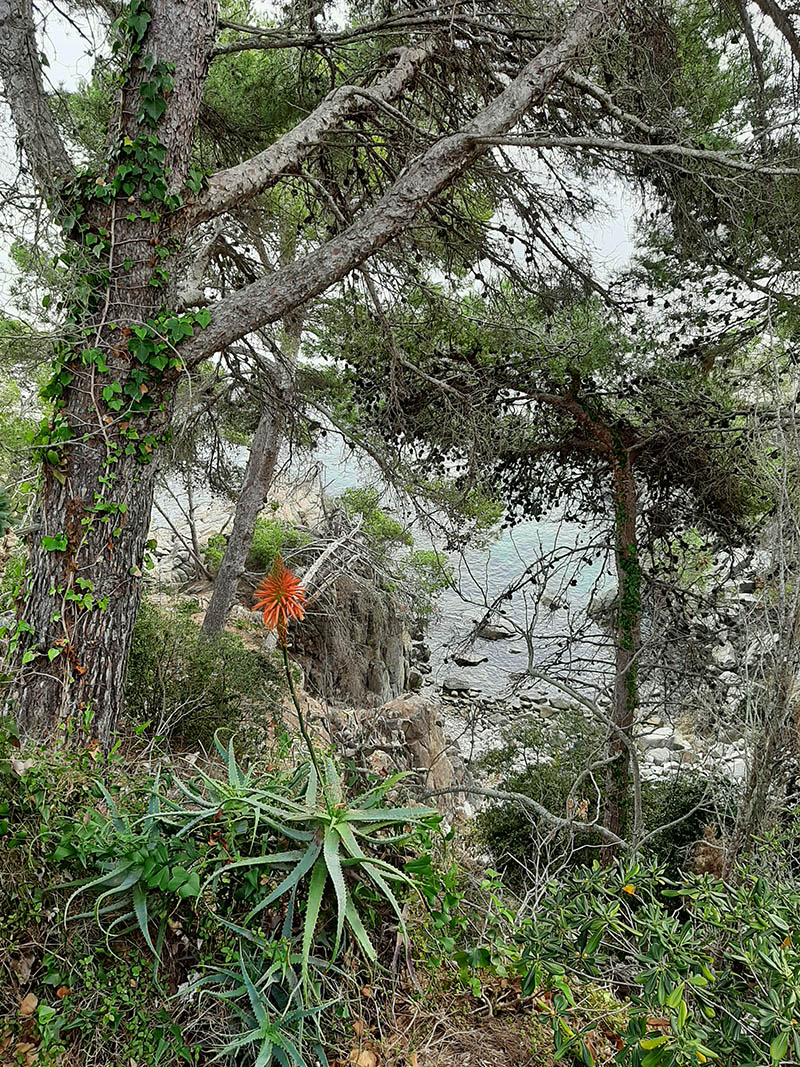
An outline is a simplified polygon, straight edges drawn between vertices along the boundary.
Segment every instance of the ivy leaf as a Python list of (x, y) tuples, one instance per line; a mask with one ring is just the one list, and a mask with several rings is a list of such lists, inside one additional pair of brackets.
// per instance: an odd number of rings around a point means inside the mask
[(204, 330), (209, 324), (211, 320), (211, 312), (207, 309), (201, 309), (195, 313), (195, 322)]
[(41, 542), (42, 547), (47, 551), (65, 551), (67, 547), (67, 537), (63, 533), (55, 537), (48, 536), (46, 535), (42, 537)]

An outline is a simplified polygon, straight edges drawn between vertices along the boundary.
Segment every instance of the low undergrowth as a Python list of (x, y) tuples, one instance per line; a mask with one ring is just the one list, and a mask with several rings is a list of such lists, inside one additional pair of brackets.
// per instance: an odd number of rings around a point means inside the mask
[(703, 875), (670, 879), (659, 864), (564, 868), (522, 900), (471, 854), (469, 834), (442, 833), (439, 815), (406, 802), (400, 777), (375, 778), (324, 755), (298, 762), (286, 748), (246, 767), (220, 739), (213, 761), (165, 757), (138, 763), (87, 752), (22, 751), (6, 730), (0, 754), (0, 1064), (47, 1067), (172, 1067), (220, 1062), (232, 1067), (471, 1067), (489, 1062), (531, 1067), (565, 1064), (688, 1067), (707, 1062), (727, 1067), (800, 1063), (800, 957), (793, 941), (800, 918), (800, 893), (773, 868), (772, 882), (744, 870), (736, 887)]
[(232, 1063), (300, 1065), (327, 1061), (321, 1019), (331, 1035), (346, 1012), (346, 989), (360, 988), (404, 936), (406, 903), (418, 890), (413, 876), (404, 870), (409, 850), (438, 831), (438, 816), (428, 809), (396, 805), (400, 779), (365, 782), (326, 758), (321, 781), (310, 761), (291, 767), (271, 764), (243, 769), (231, 745), (219, 747), (219, 762), (209, 767), (169, 763), (152, 773), (134, 771), (95, 753), (18, 756), (10, 750), (2, 779), (2, 962), (7, 971), (5, 1049), (22, 1062), (55, 1063), (202, 1063), (217, 1055)]

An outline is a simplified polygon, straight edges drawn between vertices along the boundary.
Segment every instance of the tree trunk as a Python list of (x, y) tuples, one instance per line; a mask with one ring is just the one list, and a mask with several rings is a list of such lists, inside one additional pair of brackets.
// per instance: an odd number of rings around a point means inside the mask
[[(609, 756), (615, 758), (607, 771), (604, 826), (623, 840), (629, 835), (631, 798), (631, 751), (633, 729), (638, 703), (638, 658), (641, 647), (641, 598), (637, 532), (637, 498), (635, 478), (629, 454), (625, 452), (616, 457), (614, 468), (615, 550), (618, 602), (615, 642), (615, 678), (611, 713), (612, 729), (609, 744)], [(603, 856), (608, 863), (614, 856), (614, 849), (606, 845)]]
[(185, 240), (177, 216), (189, 170), (193, 134), (214, 34), (216, 4), (211, 0), (151, 0), (148, 6), (132, 4), (124, 9), (120, 42), (126, 78), (113, 124), (107, 160), (100, 173), (82, 174), (59, 191), (67, 261), (75, 287), (65, 310), (65, 340), (55, 349), (55, 375), (45, 390), (56, 410), (34, 441), (41, 459), (37, 515), (30, 549), (31, 577), (10, 649), (16, 672), (7, 700), (24, 734), (48, 741), (58, 737), (81, 743), (93, 738), (108, 747), (120, 712), (131, 636), (139, 601), (141, 570), (152, 502), (157, 451), (168, 432), (176, 386), (182, 367), (176, 345), (205, 321), (201, 316), (175, 316), (175, 265)]
[(291, 400), (291, 383), (281, 385), (276, 382), (274, 390), (267, 391), (258, 425), (254, 435), (241, 493), (237, 502), (233, 522), (219, 570), (215, 578), (212, 595), (204, 620), (203, 629), (208, 636), (216, 636), (224, 628), (236, 598), (239, 582), (252, 544), (257, 517), (263, 507), (272, 484), (285, 428), (287, 411)]

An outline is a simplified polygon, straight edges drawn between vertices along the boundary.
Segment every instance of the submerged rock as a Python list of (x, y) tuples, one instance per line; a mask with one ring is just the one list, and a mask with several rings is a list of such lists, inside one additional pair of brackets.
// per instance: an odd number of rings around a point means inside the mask
[(476, 630), (477, 636), (485, 640), (494, 641), (511, 639), (514, 635), (513, 631), (501, 626), (491, 623), (484, 623)]

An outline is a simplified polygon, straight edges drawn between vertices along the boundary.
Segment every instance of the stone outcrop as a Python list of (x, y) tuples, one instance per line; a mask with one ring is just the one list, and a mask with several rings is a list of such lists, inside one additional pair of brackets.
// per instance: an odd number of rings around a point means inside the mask
[[(453, 788), (466, 783), (466, 773), (458, 744), (446, 737), (441, 704), (433, 696), (409, 695), (392, 700), (376, 710), (337, 711), (330, 716), (333, 739), (345, 755), (369, 764), (377, 771), (401, 770), (413, 772), (418, 786), (425, 792)], [(464, 794), (455, 793), (430, 799), (449, 818), (464, 804)]]
[(365, 577), (340, 575), (322, 598), (310, 608), (301, 627), (295, 630), (292, 655), (303, 667), (310, 690), (322, 698), (357, 706), (377, 707), (397, 696), (407, 688), (410, 669), (410, 643), (401, 606), (387, 592)]

